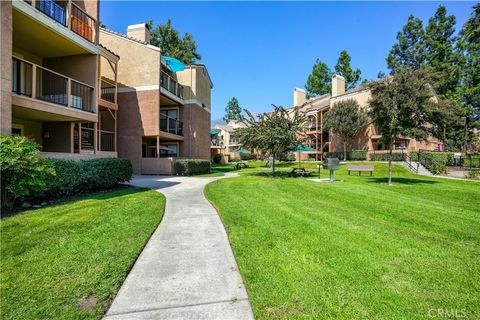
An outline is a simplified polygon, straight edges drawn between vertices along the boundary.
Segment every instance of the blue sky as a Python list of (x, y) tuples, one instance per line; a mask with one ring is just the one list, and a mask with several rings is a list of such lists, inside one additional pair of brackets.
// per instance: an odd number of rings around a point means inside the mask
[(457, 16), (457, 31), (469, 17), (474, 2), (165, 2), (101, 1), (101, 22), (111, 29), (125, 33), (128, 25), (152, 20), (156, 23), (162, 23), (170, 18), (174, 27), (182, 33), (191, 32), (199, 45), (198, 50), (202, 57), (201, 63), (206, 64), (214, 84), (212, 95), (212, 120), (222, 118), (225, 106), (231, 97), (238, 97), (241, 107), (258, 112), (270, 110), (272, 104), (287, 106), (292, 104), (292, 92), (295, 87), (303, 87), (316, 58), (320, 58), (333, 68), (341, 50), (346, 49), (352, 57), (352, 67), (361, 69), (363, 78), (374, 79), (380, 70), (387, 71), (385, 58), (410, 13), (420, 18), (426, 23), (441, 3), (447, 7), (448, 13)]

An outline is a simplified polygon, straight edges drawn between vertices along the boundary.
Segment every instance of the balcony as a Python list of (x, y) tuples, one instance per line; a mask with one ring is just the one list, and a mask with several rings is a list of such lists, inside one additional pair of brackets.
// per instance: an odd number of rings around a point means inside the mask
[(177, 119), (169, 117), (161, 113), (160, 118), (160, 130), (168, 133), (183, 136), (183, 122), (182, 122)]
[(112, 132), (103, 130), (99, 130), (98, 139), (99, 139), (98, 143), (98, 147), (100, 151), (105, 151), (112, 152), (116, 151), (115, 144), (115, 132)]
[(54, 104), (62, 107), (75, 109), (92, 113), (94, 113), (94, 88), (56, 72), (43, 67), (21, 59), (14, 57), (12, 59), (13, 74), (12, 77), (12, 90), (15, 94), (32, 98)]
[(179, 84), (178, 83), (178, 82), (166, 73), (162, 71), (161, 74), (161, 84), (160, 82), (161, 87), (165, 89), (176, 96), (182, 99), (183, 99), (183, 86)]
[(44, 0), (24, 0), (28, 3), (41, 12), (56, 22), (69, 29), (86, 40), (92, 43), (96, 43), (96, 20), (89, 15), (72, 1)]
[(100, 97), (101, 99), (112, 103), (116, 103), (116, 87), (115, 83), (103, 79), (101, 80), (100, 81)]

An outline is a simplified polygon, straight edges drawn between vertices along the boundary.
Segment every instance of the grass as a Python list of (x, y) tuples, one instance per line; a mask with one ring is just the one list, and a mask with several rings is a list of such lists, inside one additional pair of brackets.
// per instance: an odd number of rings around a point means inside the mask
[(36, 210), (31, 210), (3, 219), (0, 224), (2, 237), (1, 248), (1, 319), (98, 319), (104, 314), (137, 257), (148, 239), (160, 221), (164, 211), (165, 199), (160, 193), (143, 189), (124, 188), (119, 190), (83, 198)]
[[(428, 319), (447, 310), (474, 320), (480, 318), (480, 197), (480, 185), (476, 182), (429, 178), (415, 176), (399, 165), (393, 166), (394, 186), (386, 186), (387, 164), (376, 163), (374, 176), (348, 176), (344, 165), (335, 175), (343, 182), (329, 183), (316, 183), (303, 178), (288, 178), (283, 174), (276, 178), (267, 177), (261, 168), (246, 169), (239, 178), (223, 179), (207, 185), (205, 195), (217, 207), (228, 234), (250, 297), (256, 319)], [(285, 164), (284, 172), (290, 167)]]
[(192, 177), (198, 177), (202, 178), (209, 177), (217, 177), (224, 176), (224, 172), (210, 172), (212, 173), (200, 174), (190, 176)]

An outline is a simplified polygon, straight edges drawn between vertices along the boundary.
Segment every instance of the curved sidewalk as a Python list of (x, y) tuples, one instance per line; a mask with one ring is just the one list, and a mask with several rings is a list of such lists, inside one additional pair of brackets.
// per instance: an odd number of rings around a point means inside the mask
[(219, 178), (166, 177), (152, 176), (135, 176), (130, 184), (137, 186), (151, 188), (163, 193), (167, 198), (165, 212), (163, 219), (137, 260), (114, 300), (104, 319), (110, 320), (117, 319), (253, 319), (253, 313), (223, 225), (216, 211), (204, 197), (203, 190), (206, 184)]

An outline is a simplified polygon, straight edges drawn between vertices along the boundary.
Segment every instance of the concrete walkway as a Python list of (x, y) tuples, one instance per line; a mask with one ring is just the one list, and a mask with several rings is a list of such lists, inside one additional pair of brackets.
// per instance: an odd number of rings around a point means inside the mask
[(253, 313), (225, 231), (217, 212), (204, 197), (203, 190), (206, 184), (220, 178), (163, 177), (155, 176), (134, 176), (131, 185), (152, 188), (164, 194), (167, 199), (165, 213), (163, 219), (134, 265), (104, 318), (108, 320), (119, 319), (253, 319)]

